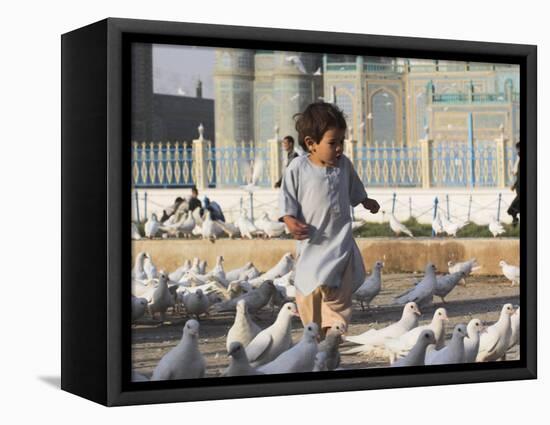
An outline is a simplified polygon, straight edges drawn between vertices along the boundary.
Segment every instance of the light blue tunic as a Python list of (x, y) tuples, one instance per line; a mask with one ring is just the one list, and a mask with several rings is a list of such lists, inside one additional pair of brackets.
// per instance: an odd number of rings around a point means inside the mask
[(305, 154), (293, 160), (285, 170), (279, 197), (280, 218), (290, 215), (310, 225), (309, 239), (297, 241), (295, 286), (303, 295), (307, 295), (321, 285), (332, 287), (340, 287), (346, 267), (352, 267), (352, 286), (357, 289), (363, 282), (366, 275), (361, 255), (352, 235), (350, 206), (356, 206), (367, 198), (367, 193), (350, 160), (345, 155), (341, 156), (336, 167), (323, 167), (313, 164)]

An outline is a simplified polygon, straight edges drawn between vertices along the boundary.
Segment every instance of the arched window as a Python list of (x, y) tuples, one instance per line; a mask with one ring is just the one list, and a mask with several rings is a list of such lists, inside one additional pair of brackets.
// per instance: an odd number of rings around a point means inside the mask
[(372, 97), (372, 104), (373, 118), (372, 122), (373, 136), (373, 140), (377, 142), (387, 141), (388, 143), (395, 142), (397, 134), (396, 123), (396, 110), (397, 106), (395, 96), (386, 90), (381, 90)]
[(258, 127), (258, 136), (260, 142), (264, 142), (270, 139), (274, 138), (274, 128), (275, 124), (274, 109), (274, 104), (272, 98), (265, 98), (260, 101), (258, 108), (259, 119), (258, 120), (259, 129)]

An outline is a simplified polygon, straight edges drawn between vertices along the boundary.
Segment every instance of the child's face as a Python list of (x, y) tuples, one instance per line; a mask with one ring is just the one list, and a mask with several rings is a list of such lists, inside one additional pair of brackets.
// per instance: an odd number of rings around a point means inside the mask
[(318, 165), (327, 166), (336, 166), (339, 158), (343, 152), (343, 145), (345, 134), (345, 129), (331, 128), (324, 133), (321, 141), (317, 143), (309, 137), (304, 138), (309, 150), (311, 160)]

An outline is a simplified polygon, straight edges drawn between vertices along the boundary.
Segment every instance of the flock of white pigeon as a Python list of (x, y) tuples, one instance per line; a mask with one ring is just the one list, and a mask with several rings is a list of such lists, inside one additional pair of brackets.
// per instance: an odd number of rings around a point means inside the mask
[[(232, 239), (238, 237), (251, 239), (255, 237), (263, 237), (270, 238), (279, 237), (288, 231), (284, 223), (271, 220), (265, 212), (261, 217), (253, 222), (249, 217), (246, 209), (242, 208), (238, 219), (233, 223), (212, 219), (208, 210), (204, 210), (202, 218), (199, 207), (192, 211), (188, 211), (188, 205), (185, 201), (173, 215), (163, 222), (159, 222), (154, 212), (146, 222), (144, 228), (145, 237), (150, 239), (160, 237), (164, 238), (175, 237), (181, 237), (186, 238), (197, 237), (214, 241), (224, 235)], [(132, 240), (143, 239), (136, 224), (132, 221)]]
[[(421, 309), (432, 304), (435, 295), (445, 303), (445, 297), (472, 272), (480, 268), (475, 259), (459, 263), (449, 262), (449, 274), (437, 275), (435, 266), (428, 262), (423, 278), (404, 293), (394, 296), (395, 305), (404, 305), (401, 320), (381, 329), (371, 329), (360, 335), (344, 335), (343, 325), (336, 325), (328, 331), (324, 340), (318, 344), (319, 330), (315, 322), (305, 325), (301, 340), (293, 346), (291, 336), (291, 320), (299, 314), (293, 301), (295, 297), (294, 274), (295, 259), (291, 253), (285, 254), (276, 265), (265, 273), (260, 273), (250, 261), (235, 270), (225, 271), (223, 257), (219, 256), (213, 269), (206, 272), (207, 263), (199, 259), (187, 260), (179, 267), (170, 273), (158, 271), (149, 253), (141, 252), (136, 257), (132, 275), (132, 321), (136, 322), (146, 315), (164, 321), (168, 310), (185, 312), (189, 318), (184, 326), (181, 341), (162, 357), (149, 378), (133, 371), (133, 381), (185, 379), (205, 377), (206, 362), (199, 346), (199, 319), (224, 312), (235, 312), (234, 322), (226, 337), (226, 346), (231, 363), (222, 376), (309, 372), (340, 369), (340, 344), (356, 344), (341, 354), (375, 354), (387, 357), (392, 367), (491, 361), (505, 359), (507, 351), (519, 342), (519, 308), (515, 309), (511, 304), (505, 304), (496, 323), (486, 329), (477, 318), (455, 327), (451, 339), (446, 342), (444, 322), (448, 320), (446, 308), (437, 308), (430, 325), (418, 326)], [(377, 260), (371, 273), (353, 295), (367, 309), (382, 287), (382, 262)], [(279, 308), (277, 317), (272, 325), (262, 330), (251, 317), (263, 308)], [(519, 284), (520, 268), (501, 261), (503, 275), (514, 284)]]
[[(208, 210), (205, 210), (202, 218), (198, 208), (192, 211), (188, 211), (188, 202), (183, 202), (176, 212), (164, 222), (159, 221), (157, 215), (153, 212), (146, 222), (144, 228), (145, 238), (168, 238), (172, 237), (183, 238), (197, 237), (214, 241), (222, 236), (226, 236), (233, 239), (238, 237), (251, 239), (255, 237), (275, 238), (289, 233), (284, 223), (272, 220), (265, 211), (259, 219), (252, 221), (246, 209), (242, 208), (239, 217), (234, 223), (224, 222), (212, 219)], [(458, 232), (470, 222), (464, 221), (452, 221), (438, 212), (431, 225), (435, 235), (445, 235), (456, 238)], [(413, 232), (397, 219), (393, 213), (389, 213), (389, 226), (396, 236), (403, 234), (414, 237)], [(502, 224), (495, 216), (488, 225), (489, 230), (494, 237), (504, 234), (506, 230)], [(137, 240), (144, 238), (136, 224), (132, 221), (132, 239)], [(352, 226), (354, 230), (366, 224), (363, 220), (353, 221)]]

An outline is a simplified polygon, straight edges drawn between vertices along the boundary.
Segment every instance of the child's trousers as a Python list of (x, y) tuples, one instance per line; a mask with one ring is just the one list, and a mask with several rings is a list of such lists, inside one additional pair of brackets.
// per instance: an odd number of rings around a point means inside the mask
[(336, 324), (343, 324), (347, 328), (351, 318), (352, 308), (352, 296), (353, 292), (351, 267), (347, 267), (339, 288), (333, 288), (323, 285), (316, 288), (313, 292), (304, 297), (298, 289), (296, 292), (296, 302), (301, 320), (304, 326), (311, 322), (316, 322), (320, 329), (325, 330)]

